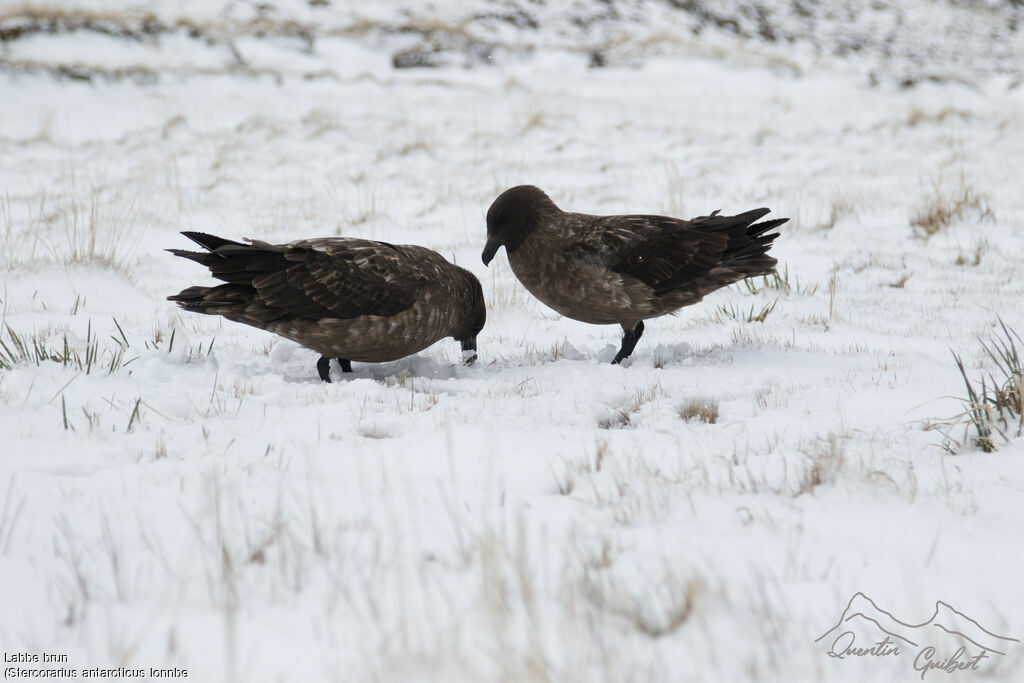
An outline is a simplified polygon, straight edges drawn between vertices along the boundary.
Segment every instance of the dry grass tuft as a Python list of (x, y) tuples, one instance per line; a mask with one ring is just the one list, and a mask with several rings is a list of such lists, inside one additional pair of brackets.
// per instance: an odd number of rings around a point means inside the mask
[(626, 428), (629, 424), (631, 415), (625, 408), (612, 411), (608, 416), (603, 417), (598, 420), (598, 427), (605, 430)]
[(972, 118), (972, 114), (968, 111), (955, 109), (951, 107), (946, 107), (935, 113), (931, 113), (927, 112), (915, 105), (911, 109), (905, 120), (901, 123), (908, 127), (914, 127), (926, 122), (936, 122), (941, 123), (953, 118), (958, 118), (962, 121), (966, 121)]
[(388, 430), (375, 424), (367, 426), (360, 427), (358, 433), (365, 438), (379, 440), (390, 438), (392, 435)]
[(337, 113), (321, 108), (314, 107), (302, 119), (301, 123), (307, 132), (307, 139), (317, 139), (328, 133), (342, 129), (340, 117)]
[(969, 252), (960, 252), (955, 261), (956, 265), (961, 266), (979, 266), (985, 254), (988, 250), (990, 245), (986, 239), (982, 238), (977, 241), (974, 247), (973, 253)]
[(53, 192), (44, 189), (35, 196), (25, 199), (25, 210), (19, 218), (8, 195), (0, 196), (0, 237), (4, 238), (3, 262), (8, 269), (25, 268), (33, 269), (47, 263), (69, 266), (85, 265), (102, 267), (127, 273), (130, 269), (130, 260), (142, 239), (146, 226), (138, 226), (137, 196), (115, 187), (102, 187), (90, 184), (86, 188), (78, 181), (74, 169), (67, 169), (59, 177)]
[(941, 231), (957, 220), (963, 219), (970, 210), (977, 211), (979, 221), (992, 216), (991, 208), (978, 192), (966, 181), (965, 174), (961, 171), (957, 186), (952, 189), (945, 187), (939, 178), (931, 181), (931, 192), (913, 214), (911, 222), (918, 236), (927, 239)]
[(717, 423), (719, 415), (719, 407), (717, 402), (713, 399), (709, 400), (703, 399), (693, 399), (679, 407), (678, 411), (681, 419), (688, 422), (697, 420), (706, 424), (713, 424)]
[(630, 426), (633, 416), (641, 410), (644, 405), (664, 395), (664, 390), (659, 382), (644, 388), (637, 388), (631, 397), (626, 400), (623, 405), (613, 410), (611, 414), (598, 420), (598, 426), (602, 429), (609, 429), (624, 428)]
[(490, 289), (487, 303), (489, 309), (508, 309), (530, 311), (535, 309), (537, 300), (528, 293), (511, 273), (504, 260), (498, 259), (490, 267)]
[(652, 638), (658, 638), (675, 632), (692, 615), (696, 598), (705, 591), (705, 583), (698, 577), (685, 578), (670, 576), (662, 581), (661, 588), (664, 593), (656, 603), (658, 607), (645, 609), (638, 605), (637, 609), (629, 613), (632, 622), (640, 632)]
[(136, 234), (135, 225), (137, 216), (134, 199), (125, 205), (104, 200), (96, 190), (86, 198), (72, 197), (66, 211), (61, 214), (67, 246), (63, 261), (67, 263), (100, 265), (116, 269), (124, 268), (124, 261), (136, 243), (131, 237)]
[(241, 380), (236, 380), (233, 385), (231, 391), (233, 395), (236, 399), (240, 399), (250, 395), (255, 395), (258, 393), (253, 383)]
[(799, 474), (794, 495), (798, 496), (807, 493), (811, 493), (819, 486), (833, 483), (843, 466), (845, 458), (845, 440), (832, 432), (827, 438), (817, 440), (802, 451), (807, 458), (804, 468)]
[(831, 199), (828, 210), (828, 214), (817, 224), (811, 228), (815, 231), (827, 231), (833, 229), (839, 221), (843, 218), (854, 214), (856, 207), (855, 203), (849, 198), (836, 194)]
[(676, 632), (692, 615), (700, 598), (708, 592), (707, 582), (700, 576), (695, 576), (666, 563), (660, 570), (654, 569), (639, 583), (626, 582), (612, 571), (597, 569), (603, 561), (612, 562), (603, 559), (584, 569), (579, 590), (587, 603), (600, 612), (622, 618), (638, 632), (650, 638), (660, 638)]
[(521, 127), (521, 132), (524, 133), (534, 129), (547, 127), (550, 122), (549, 116), (539, 105), (532, 105), (523, 113), (523, 123)]

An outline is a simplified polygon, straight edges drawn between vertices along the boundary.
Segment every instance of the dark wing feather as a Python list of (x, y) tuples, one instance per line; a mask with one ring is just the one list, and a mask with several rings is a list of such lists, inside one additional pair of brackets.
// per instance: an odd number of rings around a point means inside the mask
[(220, 247), (229, 245), (245, 247), (244, 244), (206, 233), (194, 231), (184, 231), (182, 234), (206, 249), (212, 251)]
[[(308, 318), (350, 318), (366, 315), (390, 316), (409, 308), (417, 299), (439, 266), (433, 261), (444, 259), (426, 249), (411, 247), (396, 247), (390, 244), (352, 238), (329, 238), (299, 241), (283, 245), (274, 245), (256, 240), (249, 244), (242, 244), (199, 233), (189, 233), (189, 237), (211, 250), (207, 253), (168, 250), (178, 255), (206, 265), (214, 277), (243, 289), (231, 289), (234, 299), (247, 290), (249, 301), (261, 304), (268, 319), (277, 319), (291, 315)], [(219, 293), (227, 285), (207, 290)]]
[(597, 223), (594, 235), (608, 259), (607, 265), (613, 271), (638, 279), (658, 291), (671, 289), (681, 283), (705, 274), (721, 261), (728, 246), (728, 236), (719, 232), (709, 232), (692, 229), (689, 221), (661, 216), (603, 216)]
[(324, 239), (290, 243), (284, 254), (289, 264), (286, 269), (252, 281), (260, 296), (271, 305), (289, 308), (311, 304), (328, 311), (329, 317), (350, 318), (368, 314), (386, 316), (394, 315), (412, 306), (422, 291), (430, 282), (428, 263), (434, 260), (415, 253), (422, 250), (410, 248), (398, 248), (391, 244), (355, 239)]
[(202, 232), (187, 231), (180, 233), (208, 250), (204, 252), (197, 252), (178, 249), (165, 250), (177, 256), (189, 259), (211, 268), (220, 259), (212, 253), (215, 249), (226, 246), (232, 246), (246, 248), (246, 245)]
[(757, 209), (734, 216), (721, 216), (717, 212), (690, 220), (651, 215), (609, 216), (596, 218), (590, 236), (582, 242), (590, 249), (602, 254), (606, 265), (615, 272), (638, 279), (651, 287), (659, 294), (675, 289), (700, 285), (702, 289), (712, 270), (725, 268), (736, 273), (735, 277), (726, 276), (731, 282), (753, 274), (762, 274), (774, 268), (775, 260), (765, 254), (777, 234), (764, 235), (766, 231), (782, 223), (785, 219), (752, 225), (757, 220), (768, 213), (769, 209)]

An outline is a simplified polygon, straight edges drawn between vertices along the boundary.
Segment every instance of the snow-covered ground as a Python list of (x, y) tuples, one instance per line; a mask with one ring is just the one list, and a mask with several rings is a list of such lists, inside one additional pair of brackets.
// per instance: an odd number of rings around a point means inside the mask
[[(968, 443), (955, 454), (937, 424), (962, 412), (963, 381), (949, 351), (961, 353), (973, 377), (987, 366), (979, 340), (1006, 324), (1024, 333), (1023, 53), (1013, 9), (985, 3), (906, 3), (905, 12), (941, 25), (998, 26), (1010, 36), (991, 48), (995, 28), (958, 33), (963, 59), (936, 62), (908, 83), (906, 69), (872, 54), (856, 59), (714, 27), (692, 31), (693, 14), (656, 3), (610, 3), (622, 16), (602, 19), (601, 40), (615, 49), (595, 57), (593, 35), (540, 4), (536, 28), (496, 19), (493, 51), (439, 68), (395, 69), (392, 60), (429, 34), (379, 28), (408, 16), (434, 27), (447, 15), (367, 3), (358, 10), (293, 2), (292, 33), (254, 30), (258, 5), (163, 2), (150, 9), (167, 25), (194, 26), (238, 40), (196, 39), (183, 27), (136, 40), (92, 29), (12, 34), (0, 41), (0, 269), (4, 344), (17, 354), (15, 337), (70, 360), (23, 361), (0, 373), (0, 651), (66, 654), (70, 667), (180, 668), (199, 681), (467, 680), (804, 681), (920, 680), (912, 655), (830, 658), (822, 640), (858, 590), (907, 623), (926, 622), (943, 600), (997, 634), (1024, 640), (1024, 440), (985, 455)], [(398, 363), (366, 365), (326, 386), (316, 378), (314, 353), (256, 329), (178, 311), (165, 296), (208, 280), (201, 268), (161, 250), (189, 246), (180, 229), (275, 241), (341, 234), (430, 246), (480, 276), (490, 308), (477, 366), (465, 368), (451, 339)], [(489, 270), (480, 263), (486, 209), (499, 191), (521, 182), (539, 185), (565, 210), (693, 215), (766, 206), (790, 220), (773, 250), (785, 279), (731, 287), (674, 316), (651, 321), (630, 362), (610, 366), (621, 331), (562, 319), (521, 289), (500, 253)], [(1020, 642), (971, 672), (927, 672), (925, 680), (1021, 680)], [(65, 5), (113, 24), (139, 11), (126, 3), (76, 2)], [(3, 10), (0, 32), (47, 12), (40, 4)], [(954, 215), (931, 236), (913, 222), (938, 207)], [(488, 25), (480, 18), (458, 25), (475, 41)], [(887, 54), (917, 55), (913, 32)], [(240, 7), (251, 9), (247, 33), (233, 24)], [(773, 305), (762, 323), (745, 320)]]

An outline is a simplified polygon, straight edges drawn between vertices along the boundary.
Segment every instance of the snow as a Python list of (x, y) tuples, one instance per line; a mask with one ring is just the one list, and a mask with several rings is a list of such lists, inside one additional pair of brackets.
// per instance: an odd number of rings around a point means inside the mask
[[(496, 58), (474, 68), (393, 69), (390, 56), (414, 42), (402, 32), (347, 32), (359, 20), (398, 24), (414, 14), (398, 2), (318, 10), (297, 2), (278, 4), (279, 18), (321, 23), (311, 53), (299, 39), (239, 30), (233, 49), (189, 39), (184, 28), (141, 42), (89, 31), (24, 36), (0, 47), (0, 210), (3, 341), (11, 331), (55, 351), (97, 344), (96, 362), (23, 362), (0, 372), (0, 650), (68, 653), (71, 667), (183, 667), (198, 681), (415, 680), (910, 680), (909, 660), (834, 660), (813, 640), (830, 628), (858, 590), (908, 623), (925, 622), (942, 599), (1000, 635), (1024, 638), (1024, 587), (1021, 583), (1024, 440), (985, 455), (969, 444), (952, 455), (935, 424), (962, 412), (963, 381), (949, 351), (963, 355), (973, 377), (988, 366), (977, 338), (996, 333), (999, 319), (1024, 332), (1024, 206), (1015, 159), (1024, 158), (1019, 31), (990, 53), (979, 30), (954, 65), (936, 56), (920, 73), (949, 69), (957, 78), (897, 87), (922, 47), (917, 25), (892, 48), (893, 61), (810, 54), (806, 42), (766, 44), (720, 31), (681, 32), (693, 18), (651, 2), (625, 4), (593, 30), (630, 36), (607, 68), (588, 68), (594, 35), (573, 31), (572, 13), (597, 12), (585, 2), (564, 15), (538, 4), (539, 29), (498, 24)], [(179, 311), (164, 297), (208, 279), (201, 268), (161, 250), (187, 247), (186, 229), (274, 241), (341, 234), (432, 247), (480, 277), (489, 307), (475, 365), (464, 367), (457, 342), (446, 340), (413, 357), (318, 381), (314, 353), (257, 329)], [(611, 366), (621, 331), (560, 318), (517, 285), (502, 253), (486, 268), (480, 263), (486, 209), (499, 192), (518, 183), (538, 184), (565, 210), (693, 215), (766, 206), (790, 220), (773, 250), (791, 288), (730, 286), (676, 316), (652, 320), (629, 362)], [(211, 3), (106, 3), (93, 0), (65, 5), (113, 17), (151, 9), (163, 22), (188, 21), (224, 36), (260, 15), (251, 2), (217, 13)], [(994, 31), (1012, 10), (988, 4), (907, 4), (935, 27), (965, 17)], [(921, 210), (967, 191), (978, 200), (929, 238), (911, 223)], [(987, 680), (1018, 680), (1020, 649), (985, 665)], [(116, 69), (84, 83), (25, 65)], [(679, 416), (691, 402), (719, 407), (713, 424)], [(671, 49), (637, 47), (660, 29), (679, 39)], [(444, 4), (417, 20), (449, 19)], [(775, 302), (763, 323), (742, 320)], [(876, 87), (863, 74), (884, 69)]]

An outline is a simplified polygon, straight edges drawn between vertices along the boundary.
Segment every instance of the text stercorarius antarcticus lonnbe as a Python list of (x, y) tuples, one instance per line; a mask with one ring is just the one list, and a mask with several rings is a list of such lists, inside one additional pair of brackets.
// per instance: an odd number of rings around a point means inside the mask
[(214, 277), (228, 283), (211, 287), (194, 286), (168, 298), (190, 312), (221, 315), (228, 319), (277, 333), (323, 355), (316, 365), (321, 380), (329, 382), (329, 358), (337, 358), (344, 372), (351, 372), (351, 361), (387, 362), (413, 354), (450, 335), (461, 343), (466, 364), (476, 360), (476, 337), (485, 324), (486, 314), (482, 288), (476, 277), (428, 248), (344, 237), (301, 240), (279, 245), (253, 240), (247, 245), (202, 233), (184, 231), (184, 235), (209, 250), (205, 253), (171, 249), (167, 251), (207, 266)]
[(764, 207), (733, 216), (709, 215), (688, 220), (654, 215), (598, 216), (561, 211), (540, 188), (523, 185), (506, 190), (492, 204), (487, 213), (487, 242), (481, 256), (486, 265), (503, 245), (514, 274), (529, 292), (560, 314), (587, 323), (621, 325), (624, 335), (620, 349), (612, 362), (619, 363), (631, 354), (644, 329), (643, 320), (663, 315), (700, 301), (706, 294), (744, 278), (772, 274), (777, 260), (766, 253), (779, 233), (770, 231), (789, 220), (784, 218), (755, 223), (770, 211)]

